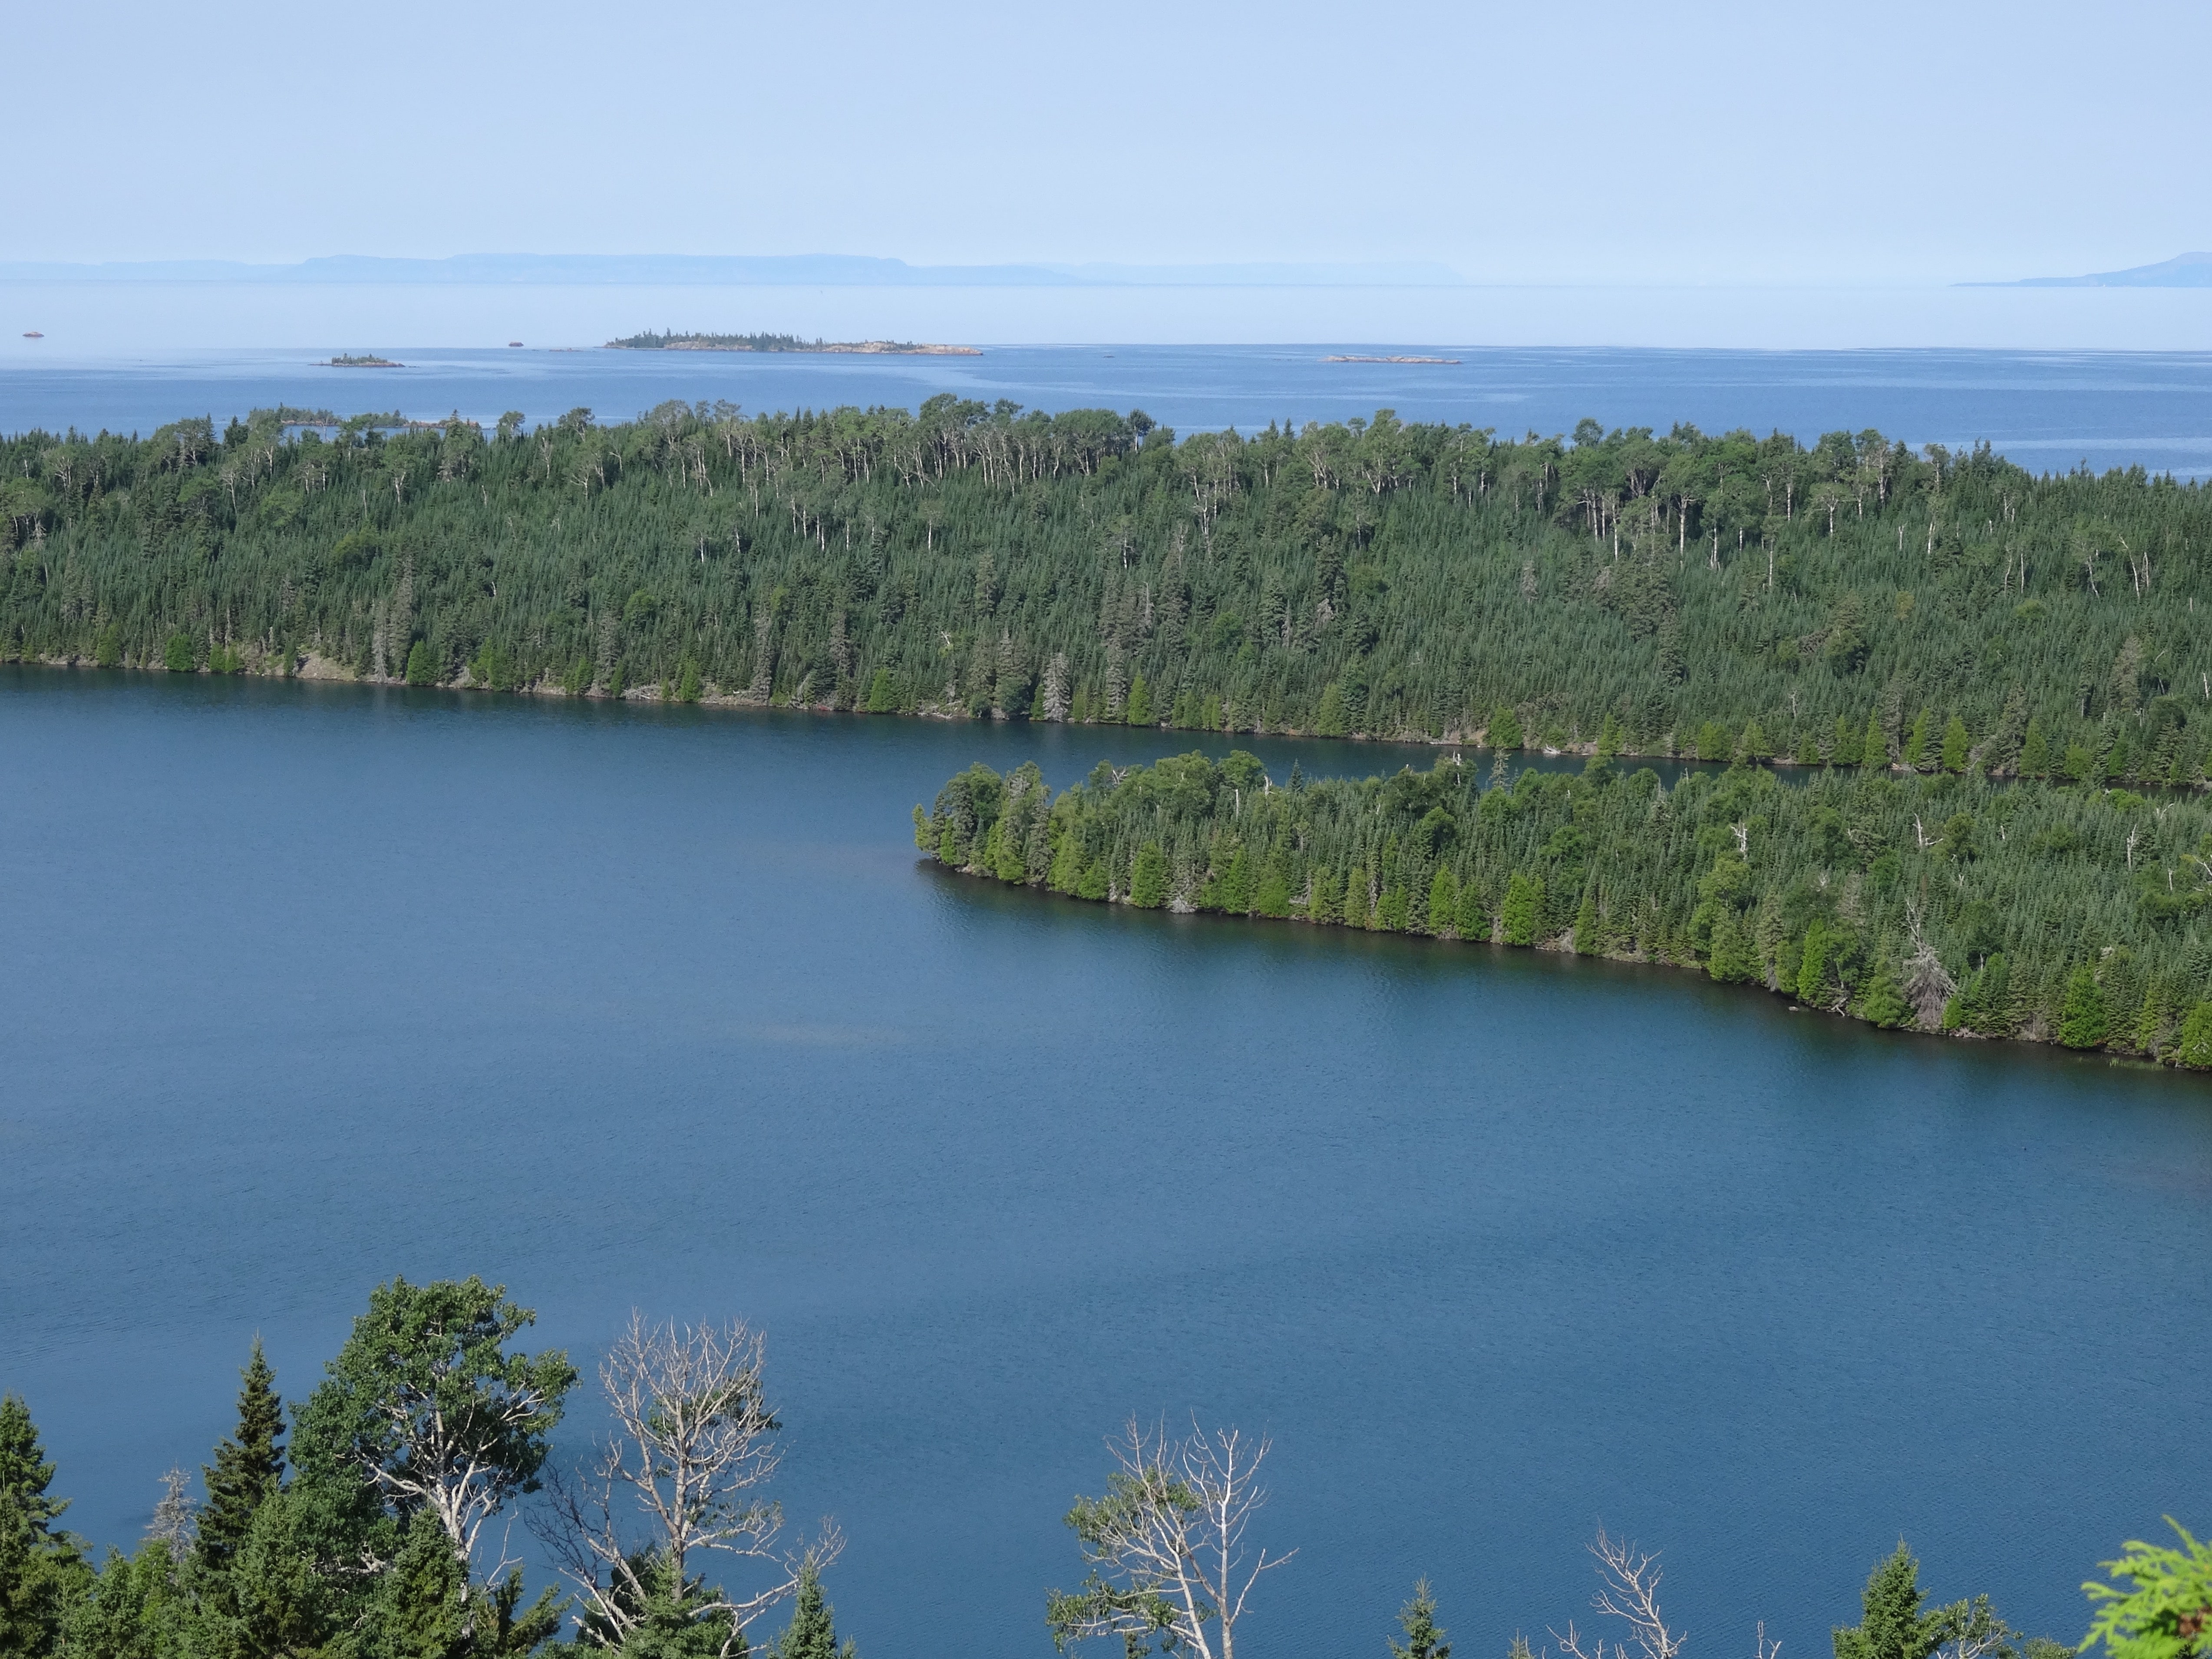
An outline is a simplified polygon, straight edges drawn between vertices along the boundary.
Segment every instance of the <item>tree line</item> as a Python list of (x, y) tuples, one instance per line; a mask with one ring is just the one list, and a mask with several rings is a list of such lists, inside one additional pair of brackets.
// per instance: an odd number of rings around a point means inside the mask
[(0, 656), (194, 672), (317, 674), (492, 690), (744, 702), (836, 709), (1574, 748), (1783, 763), (1963, 769), (2142, 783), (2201, 783), (2212, 736), (2212, 659), (2193, 617), (2212, 589), (2207, 493), (2140, 470), (2033, 476), (1981, 447), (1914, 451), (1874, 431), (1796, 439), (1582, 426), (1562, 438), (1373, 418), (1178, 437), (1138, 411), (1041, 412), (942, 396), (919, 407), (746, 415), (731, 404), (667, 403), (629, 422), (601, 425), (586, 408), (529, 431), (521, 416), (421, 426), (289, 410), (174, 422), (146, 439), (32, 432), (0, 443)]
[[(633, 1316), (598, 1371), (613, 1431), (567, 1473), (551, 1462), (549, 1439), (579, 1378), (566, 1353), (514, 1346), (532, 1314), (473, 1279), (380, 1285), (316, 1387), (286, 1415), (258, 1340), (242, 1372), (236, 1425), (202, 1470), (204, 1499), (173, 1468), (143, 1540), (94, 1564), (84, 1540), (57, 1523), (68, 1507), (25, 1401), (0, 1395), (0, 1654), (9, 1659), (746, 1659), (761, 1616), (787, 1601), (788, 1622), (760, 1649), (773, 1659), (857, 1659), (853, 1641), (840, 1644), (819, 1577), (842, 1545), (833, 1522), (808, 1540), (784, 1538), (781, 1510), (763, 1492), (779, 1462), (759, 1334), (742, 1324), (686, 1328)], [(1056, 1647), (1118, 1638), (1126, 1659), (1153, 1652), (1229, 1659), (1262, 1578), (1296, 1558), (1261, 1540), (1268, 1441), (1194, 1420), (1188, 1435), (1132, 1421), (1109, 1445), (1107, 1487), (1064, 1516), (1087, 1572), (1076, 1591), (1047, 1591), (1044, 1624)], [(2177, 1526), (2179, 1547), (2132, 1541), (2085, 1590), (2096, 1609), (2081, 1651), (2103, 1642), (2111, 1659), (2198, 1659), (2212, 1616), (2212, 1553)], [(1903, 1541), (1868, 1580), (1860, 1625), (1833, 1632), (1834, 1659), (2075, 1659), (2075, 1650), (2012, 1629), (1983, 1596), (1930, 1607)], [(1560, 1659), (1682, 1659), (1684, 1638), (1661, 1611), (1659, 1557), (1598, 1532), (1597, 1631), (1551, 1631)], [(490, 1524), (540, 1492), (546, 1500), (528, 1517), (566, 1581), (527, 1598), (523, 1572)], [(1450, 1659), (1426, 1579), (1401, 1609), (1390, 1659)], [(1517, 1634), (1506, 1659), (1539, 1659)], [(1774, 1659), (1761, 1624), (1755, 1659)]]
[(1751, 765), (1685, 774), (1670, 789), (1649, 767), (1627, 774), (1601, 749), (1578, 774), (1524, 770), (1510, 781), (1501, 752), (1487, 781), (1457, 754), (1389, 777), (1275, 782), (1250, 753), (1170, 757), (1149, 767), (1100, 767), (1055, 799), (1032, 763), (1003, 775), (980, 763), (957, 775), (913, 815), (917, 845), (951, 868), (1072, 896), (1143, 908), (1271, 918), (1680, 966), (1888, 1028), (2055, 1042), (2199, 1068), (2212, 1066), (2212, 808), (2197, 798), (1961, 773), (1820, 769), (1796, 785)]

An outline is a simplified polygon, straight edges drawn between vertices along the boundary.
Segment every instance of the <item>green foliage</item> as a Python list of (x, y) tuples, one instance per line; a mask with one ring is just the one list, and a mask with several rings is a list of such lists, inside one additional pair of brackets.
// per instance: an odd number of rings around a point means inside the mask
[(2075, 968), (2067, 979), (2057, 1040), (2065, 1047), (2080, 1049), (2100, 1048), (2107, 1039), (2111, 1021), (2104, 992), (2094, 966), (2085, 963)]
[(2175, 1057), (2179, 1064), (2197, 1068), (2212, 1067), (2212, 1001), (2198, 1001), (2182, 1023)]
[(2078, 1651), (2084, 1653), (2101, 1643), (2110, 1659), (2181, 1659), (2203, 1652), (2207, 1637), (2212, 1637), (2212, 1543), (2200, 1543), (2169, 1516), (2166, 1522), (2179, 1539), (2179, 1547), (2129, 1540), (2118, 1559), (2102, 1564), (2116, 1583), (2087, 1582), (2082, 1587), (2097, 1610)]
[(279, 1443), (283, 1431), (281, 1401), (273, 1387), (273, 1376), (258, 1336), (252, 1344), (248, 1365), (242, 1370), (236, 1431), (216, 1448), (214, 1462), (203, 1470), (208, 1501), (198, 1521), (198, 1553), (201, 1565), (217, 1573), (226, 1569), (247, 1537), (255, 1512), (280, 1488), (284, 1457)]
[(1406, 1638), (1403, 1643), (1390, 1638), (1389, 1644), (1393, 1659), (1449, 1659), (1451, 1647), (1443, 1638), (1447, 1632), (1435, 1623), (1436, 1603), (1427, 1578), (1417, 1581), (1413, 1597), (1402, 1607), (1397, 1619)]
[[(665, 404), (633, 423), (601, 425), (581, 409), (525, 438), (511, 417), (489, 435), (459, 419), (427, 429), (357, 419), (333, 442), (261, 410), (219, 436), (206, 421), (176, 422), (146, 440), (30, 433), (1, 443), (0, 654), (285, 673), (301, 653), (356, 672), (495, 687), (660, 685), (765, 702), (932, 712), (1424, 738), (1486, 727), (1493, 744), (1763, 757), (1769, 744), (1839, 765), (1950, 763), (1959, 728), (1993, 769), (2078, 748), (2131, 781), (2201, 777), (2212, 719), (2196, 696), (2212, 652), (2180, 619), (2212, 590), (2212, 495), (2142, 471), (2032, 477), (1985, 451), (1911, 453), (1874, 433), (1794, 441), (1637, 429), (1499, 442), (1487, 431), (1374, 419), (1175, 438), (1138, 414), (1026, 412), (941, 395), (921, 406), (742, 416), (728, 406)], [(2093, 589), (2074, 550), (2161, 548), (2142, 582)]]
[(51, 1526), (69, 1504), (48, 1493), (56, 1467), (45, 1456), (42, 1443), (23, 1400), (11, 1394), (0, 1397), (0, 1655), (35, 1659), (55, 1651), (64, 1626), (89, 1589), (91, 1577), (75, 1538)]
[(1917, 1586), (1917, 1564), (1901, 1539), (1895, 1552), (1875, 1567), (1863, 1594), (1863, 1621), (1855, 1628), (1838, 1628), (1833, 1633), (1834, 1659), (1929, 1659), (1945, 1638), (1945, 1623), (1942, 1615), (1923, 1613), (1924, 1593)]
[(1076, 896), (1489, 941), (1697, 968), (1719, 981), (1760, 986), (1881, 1026), (2063, 1042), (2211, 1066), (2212, 969), (2212, 805), (2021, 781), (1996, 784), (1979, 773), (1822, 769), (1789, 784), (1764, 769), (1684, 775), (1674, 787), (1595, 762), (1578, 775), (1529, 770), (1484, 788), (1474, 769), (1441, 763), (1428, 772), (1271, 787), (1257, 759), (1240, 750), (1218, 763), (1194, 753), (1119, 772), (1106, 764), (1054, 800), (1033, 765), (1003, 778), (980, 763), (952, 778), (915, 823), (917, 843), (954, 867)]
[(504, 1346), (535, 1320), (532, 1312), (506, 1299), (502, 1289), (474, 1278), (416, 1286), (399, 1278), (376, 1288), (339, 1354), (326, 1365), (326, 1376), (297, 1413), (291, 1450), (295, 1468), (328, 1487), (356, 1489), (387, 1504), (404, 1518), (412, 1514), (432, 1488), (466, 1493), (489, 1513), (514, 1495), (535, 1491), (552, 1429), (577, 1374), (563, 1352), (550, 1350), (534, 1355), (508, 1352)]
[(1504, 940), (1508, 945), (1531, 946), (1538, 942), (1543, 915), (1544, 884), (1542, 877), (1516, 871), (1509, 876), (1500, 913)]
[(824, 1597), (818, 1575), (811, 1561), (802, 1564), (792, 1620), (773, 1649), (774, 1659), (854, 1659), (857, 1646), (848, 1638), (840, 1648), (834, 1627), (834, 1610)]
[(67, 1509), (69, 1501), (53, 1498), (47, 1492), (57, 1467), (45, 1456), (42, 1442), (23, 1398), (11, 1393), (0, 1396), (0, 1502), (10, 1505), (27, 1526), (42, 1537), (52, 1535), (51, 1523)]

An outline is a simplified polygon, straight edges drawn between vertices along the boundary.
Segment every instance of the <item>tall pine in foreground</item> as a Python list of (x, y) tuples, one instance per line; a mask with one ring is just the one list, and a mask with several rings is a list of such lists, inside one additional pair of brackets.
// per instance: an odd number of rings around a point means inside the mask
[(51, 1523), (68, 1505), (46, 1495), (55, 1466), (46, 1456), (24, 1401), (13, 1394), (0, 1398), (0, 1656), (40, 1656), (54, 1652), (70, 1609), (82, 1601), (90, 1575), (73, 1535), (52, 1529)]
[(10, 1505), (41, 1539), (51, 1535), (51, 1524), (68, 1506), (67, 1500), (55, 1500), (46, 1494), (55, 1471), (55, 1463), (45, 1457), (42, 1443), (23, 1398), (10, 1393), (0, 1399), (0, 1503)]
[(1837, 1628), (1832, 1634), (1835, 1659), (1929, 1659), (1943, 1640), (1947, 1623), (1942, 1613), (1923, 1613), (1923, 1595), (1917, 1583), (1917, 1563), (1901, 1538), (1894, 1553), (1875, 1568), (1863, 1595), (1863, 1620), (1857, 1628)]
[(216, 1571), (226, 1570), (246, 1539), (256, 1510), (280, 1488), (285, 1455), (278, 1443), (283, 1431), (281, 1401), (273, 1386), (273, 1374), (257, 1335), (241, 1377), (236, 1434), (216, 1446), (214, 1464), (203, 1467), (208, 1501), (198, 1522), (198, 1542), (202, 1562)]

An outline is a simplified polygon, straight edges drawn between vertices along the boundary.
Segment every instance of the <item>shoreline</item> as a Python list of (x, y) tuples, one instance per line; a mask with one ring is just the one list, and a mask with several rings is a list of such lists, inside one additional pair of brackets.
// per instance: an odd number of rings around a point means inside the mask
[[(769, 709), (813, 714), (926, 720), (986, 725), (1052, 724), (1069, 729), (1125, 730), (1187, 734), (1194, 738), (1263, 738), (1432, 750), (1471, 750), (1491, 755), (1518, 755), (1534, 759), (1597, 758), (1600, 745), (1593, 741), (1559, 747), (1525, 744), (1501, 750), (1486, 743), (1487, 728), (1449, 731), (1437, 737), (1419, 732), (1322, 734), (1291, 726), (1189, 727), (1160, 722), (1135, 727), (1117, 720), (1032, 721), (997, 710), (984, 717), (938, 702), (896, 710), (837, 707), (834, 701), (782, 702), (724, 690), (704, 689), (692, 700), (665, 696), (658, 680), (626, 687), (615, 696), (596, 687), (575, 693), (545, 680), (505, 689), (464, 678), (410, 687), (404, 676), (362, 674), (308, 651), (290, 674), (269, 671), (265, 657), (248, 660), (228, 674), (198, 666), (181, 676), (357, 684), (370, 687), (653, 705), (665, 702), (706, 708)], [(1668, 750), (1641, 750), (1624, 746), (1609, 750), (1607, 759), (1723, 769), (1738, 765), (1785, 775), (1809, 775), (1826, 770), (1868, 770), (1858, 763), (1807, 762), (1779, 754), (1765, 758), (1708, 758)], [(167, 676), (179, 672), (157, 664), (102, 664), (76, 656), (12, 659), (12, 665), (61, 670), (106, 670)], [(2099, 786), (2177, 795), (2212, 791), (2212, 778), (2185, 785), (2137, 783)], [(1904, 777), (1935, 775), (1941, 766), (1920, 769), (1895, 761), (1880, 770)], [(1996, 782), (2022, 781), (2016, 769), (2001, 769), (1979, 774)], [(2075, 781), (2053, 775), (2040, 780), (2054, 786), (2079, 787)]]

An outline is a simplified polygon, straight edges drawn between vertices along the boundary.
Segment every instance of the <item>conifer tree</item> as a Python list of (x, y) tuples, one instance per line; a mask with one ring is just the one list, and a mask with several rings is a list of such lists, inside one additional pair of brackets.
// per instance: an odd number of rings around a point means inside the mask
[(2067, 981), (2058, 1036), (2062, 1045), (2079, 1050), (2101, 1046), (2109, 1033), (2110, 1021), (2105, 995), (2093, 965), (2085, 963), (2075, 968)]
[(1878, 708), (1869, 716), (1863, 737), (1861, 751), (1861, 764), (1870, 768), (1884, 766), (1889, 763), (1888, 740), (1881, 723), (1881, 714)]
[(1836, 1628), (1832, 1638), (1835, 1659), (1930, 1659), (1943, 1638), (1944, 1621), (1942, 1615), (1922, 1613), (1924, 1595), (1917, 1585), (1917, 1564), (1901, 1539), (1895, 1552), (1875, 1568), (1863, 1595), (1863, 1620), (1856, 1628)]
[(1139, 849), (1133, 864), (1130, 894), (1131, 903), (1139, 908), (1157, 908), (1164, 904), (1167, 896), (1169, 873), (1164, 853), (1157, 842), (1146, 842)]
[(854, 1659), (857, 1645), (848, 1638), (840, 1649), (834, 1629), (834, 1609), (824, 1598), (818, 1576), (811, 1561), (802, 1566), (792, 1621), (775, 1644), (775, 1659)]
[(258, 1337), (255, 1337), (238, 1398), (238, 1425), (233, 1436), (216, 1447), (213, 1464), (203, 1468), (208, 1501), (198, 1522), (199, 1552), (203, 1562), (217, 1571), (226, 1569), (246, 1538), (255, 1511), (280, 1487), (285, 1457), (279, 1443), (283, 1432), (281, 1400), (273, 1387), (273, 1376)]
[(1453, 929), (1458, 898), (1457, 884), (1449, 868), (1440, 866), (1433, 878), (1428, 898), (1427, 915), (1429, 933), (1440, 936)]
[(1961, 717), (1954, 712), (1950, 717), (1942, 738), (1941, 757), (1943, 769), (1954, 775), (1965, 771), (1971, 749), (1970, 734)]
[(1449, 1659), (1451, 1647), (1443, 1638), (1447, 1632), (1435, 1623), (1436, 1605), (1428, 1579), (1424, 1577), (1417, 1582), (1413, 1597), (1401, 1607), (1398, 1619), (1406, 1639), (1402, 1644), (1392, 1638), (1388, 1644), (1394, 1659)]
[(2018, 769), (2021, 776), (2034, 778), (2045, 777), (2051, 769), (2048, 741), (2039, 720), (2031, 720), (2027, 727)]
[(417, 639), (411, 647), (405, 663), (404, 679), (409, 686), (426, 686), (436, 684), (438, 676), (431, 654), (425, 641)]
[(68, 1506), (68, 1500), (57, 1500), (46, 1495), (57, 1466), (45, 1456), (41, 1440), (22, 1397), (11, 1393), (0, 1397), (0, 1502), (12, 1505), (41, 1537), (51, 1534), (51, 1524)]

